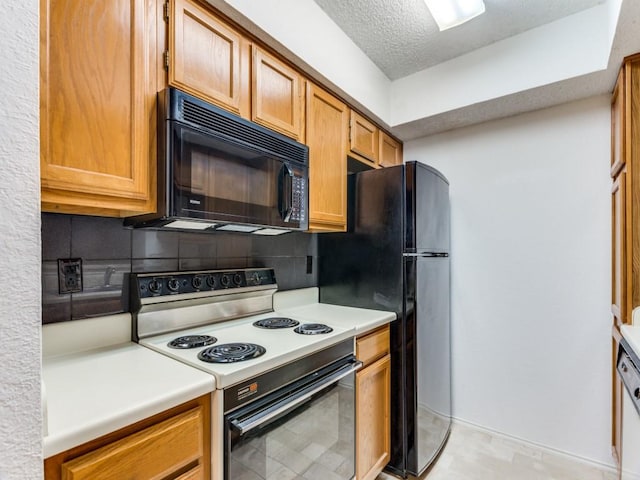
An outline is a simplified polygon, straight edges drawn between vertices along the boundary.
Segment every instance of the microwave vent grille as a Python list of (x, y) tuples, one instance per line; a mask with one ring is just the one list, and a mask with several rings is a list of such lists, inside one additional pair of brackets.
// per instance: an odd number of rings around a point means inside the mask
[(280, 138), (274, 134), (266, 132), (242, 119), (234, 119), (226, 115), (183, 99), (182, 104), (182, 111), (184, 120), (217, 133), (235, 141), (240, 140), (249, 145), (256, 145), (264, 152), (282, 158), (308, 164), (308, 148), (292, 140), (288, 141)]

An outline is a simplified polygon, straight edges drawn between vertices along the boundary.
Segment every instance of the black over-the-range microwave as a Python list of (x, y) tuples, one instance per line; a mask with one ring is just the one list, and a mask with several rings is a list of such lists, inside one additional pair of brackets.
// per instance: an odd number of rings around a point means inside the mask
[(256, 234), (275, 235), (293, 230), (306, 230), (308, 226), (308, 147), (287, 137), (244, 119), (174, 88), (169, 88), (159, 94), (158, 170), (157, 213), (126, 218), (125, 225), (137, 227), (169, 228), (184, 230), (252, 232)]

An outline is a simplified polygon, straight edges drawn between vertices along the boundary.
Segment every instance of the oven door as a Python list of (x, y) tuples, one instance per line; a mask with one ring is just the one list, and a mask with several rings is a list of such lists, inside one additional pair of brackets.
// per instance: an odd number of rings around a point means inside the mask
[[(167, 164), (169, 169), (166, 173), (169, 183), (167, 188), (170, 193), (170, 216), (203, 220), (214, 223), (250, 225), (291, 229), (306, 229), (308, 224), (306, 217), (306, 186), (308, 174), (305, 165), (271, 156), (247, 145), (231, 142), (175, 121), (168, 121), (169, 141)], [(238, 231), (253, 231), (247, 227)]]
[(268, 480), (299, 478), (320, 478), (351, 479), (355, 476), (355, 436), (354, 373), (362, 365), (352, 357), (317, 374), (311, 375), (225, 416), (225, 480), (243, 479)]

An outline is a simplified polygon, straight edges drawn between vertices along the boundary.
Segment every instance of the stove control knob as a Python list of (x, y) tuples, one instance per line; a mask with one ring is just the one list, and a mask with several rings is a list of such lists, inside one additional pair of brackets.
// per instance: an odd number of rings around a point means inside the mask
[(222, 285), (222, 286), (226, 288), (230, 286), (231, 282), (231, 279), (229, 275), (226, 274), (221, 277), (220, 281)]
[(162, 285), (161, 281), (155, 279), (148, 283), (148, 285), (149, 291), (155, 294), (160, 293), (162, 286)]
[(178, 280), (174, 278), (170, 278), (167, 284), (168, 289), (173, 292), (177, 292), (179, 288), (180, 285)]
[(207, 285), (211, 288), (214, 288), (216, 283), (214, 275), (208, 275), (206, 279), (206, 281)]
[(203, 284), (203, 280), (201, 276), (197, 275), (193, 277), (192, 281), (192, 285), (195, 289), (199, 289), (201, 288)]
[(254, 285), (260, 285), (262, 280), (258, 272), (254, 272), (249, 279), (250, 282)]
[(233, 277), (233, 282), (236, 286), (240, 286), (242, 282), (242, 277), (240, 274), (236, 273)]

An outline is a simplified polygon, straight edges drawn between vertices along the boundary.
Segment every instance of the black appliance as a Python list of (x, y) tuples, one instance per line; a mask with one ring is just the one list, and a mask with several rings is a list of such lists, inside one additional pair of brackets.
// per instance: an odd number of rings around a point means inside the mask
[(173, 88), (169, 88), (159, 94), (158, 175), (158, 207), (156, 213), (137, 216), (126, 219), (124, 224), (138, 227), (163, 227), (179, 229), (242, 231), (268, 235), (308, 229), (308, 147), (293, 140)]
[(448, 181), (442, 174), (433, 168), (417, 162), (409, 162), (404, 165), (349, 174), (348, 232), (343, 234), (325, 234), (318, 237), (320, 302), (393, 311), (399, 319), (391, 324), (391, 458), (386, 470), (405, 476), (422, 474), (435, 458), (448, 437), (451, 421), (450, 314), (450, 270), (449, 261), (450, 229)]
[[(355, 372), (363, 365), (354, 358), (352, 339), (340, 343), (273, 370), (239, 383), (224, 390), (224, 480), (246, 479), (322, 478), (353, 479), (355, 474), (355, 424), (354, 409), (355, 393), (353, 388)], [(307, 456), (299, 453), (300, 445), (311, 445), (314, 453)], [(264, 389), (260, 398), (252, 392)], [(327, 465), (335, 465), (333, 472)]]

